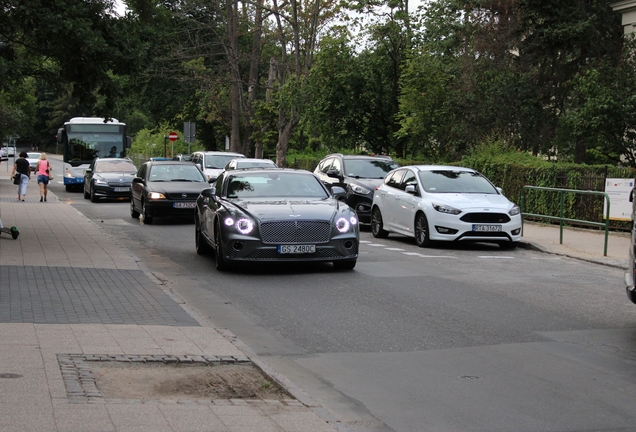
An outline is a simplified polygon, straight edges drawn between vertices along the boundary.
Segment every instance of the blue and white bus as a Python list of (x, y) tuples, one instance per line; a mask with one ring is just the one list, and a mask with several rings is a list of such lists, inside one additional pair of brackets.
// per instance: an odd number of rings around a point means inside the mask
[(105, 118), (77, 117), (71, 119), (58, 129), (57, 142), (62, 144), (63, 156), (63, 181), (67, 191), (83, 188), (85, 171), (96, 157), (126, 157), (126, 150), (131, 146), (131, 138), (126, 135), (126, 125), (115, 119), (111, 119), (105, 123)]

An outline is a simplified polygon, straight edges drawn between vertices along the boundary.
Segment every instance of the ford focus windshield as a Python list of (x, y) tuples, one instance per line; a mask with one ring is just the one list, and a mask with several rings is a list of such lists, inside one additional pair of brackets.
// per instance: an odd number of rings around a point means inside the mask
[(438, 170), (434, 171), (420, 171), (419, 176), (424, 190), (428, 193), (461, 193), (498, 194), (498, 192), (488, 180), (480, 174), (475, 172), (465, 171)]

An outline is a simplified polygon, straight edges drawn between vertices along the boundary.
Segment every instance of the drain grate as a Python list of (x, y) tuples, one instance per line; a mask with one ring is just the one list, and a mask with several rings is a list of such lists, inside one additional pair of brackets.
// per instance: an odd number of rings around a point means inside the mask
[(21, 378), (22, 376), (22, 375), (11, 373), (0, 373), (0, 379), (6, 379)]

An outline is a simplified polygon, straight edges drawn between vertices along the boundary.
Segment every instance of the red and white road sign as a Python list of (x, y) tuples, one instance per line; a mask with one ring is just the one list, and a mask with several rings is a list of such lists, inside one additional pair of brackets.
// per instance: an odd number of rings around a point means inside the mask
[(171, 132), (168, 137), (169, 137), (169, 140), (173, 142), (177, 140), (178, 138), (178, 134), (175, 132)]

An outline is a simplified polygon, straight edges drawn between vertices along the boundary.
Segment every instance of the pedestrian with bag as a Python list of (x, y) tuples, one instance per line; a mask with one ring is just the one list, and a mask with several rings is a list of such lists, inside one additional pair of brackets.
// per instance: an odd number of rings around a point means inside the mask
[(46, 202), (47, 200), (48, 186), (49, 182), (52, 178), (52, 167), (47, 158), (46, 152), (41, 154), (35, 168), (37, 175), (37, 180), (40, 190), (40, 202)]
[(26, 151), (23, 151), (19, 154), (19, 158), (15, 161), (11, 176), (14, 178), (14, 183), (18, 186), (17, 191), (18, 201), (25, 201), (27, 189), (28, 182), (31, 174), (30, 165), (26, 158), (28, 156)]

